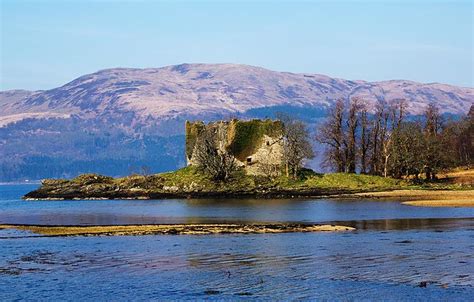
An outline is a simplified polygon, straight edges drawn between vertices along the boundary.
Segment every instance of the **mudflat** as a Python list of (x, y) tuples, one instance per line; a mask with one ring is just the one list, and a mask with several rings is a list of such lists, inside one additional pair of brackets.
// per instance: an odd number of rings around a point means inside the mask
[(414, 206), (437, 207), (474, 207), (474, 190), (461, 190), (457, 191), (451, 190), (395, 190), (393, 191), (362, 193), (353, 194), (356, 195), (354, 196), (381, 199), (389, 198), (391, 199), (395, 198), (400, 200), (404, 204)]
[(170, 224), (148, 225), (125, 225), (103, 226), (51, 226), (29, 225), (16, 225), (8, 224), (0, 225), (0, 229), (15, 229), (25, 231), (29, 231), (38, 234), (48, 236), (108, 236), (141, 235), (165, 234), (174, 235), (197, 235), (220, 234), (248, 234), (271, 233), (308, 232), (325, 232), (348, 231), (356, 230), (352, 227), (337, 225), (292, 224), (282, 224)]
[(414, 206), (431, 207), (474, 207), (474, 200), (470, 199), (471, 200), (455, 200), (457, 199), (449, 200), (445, 200), (442, 199), (438, 200), (423, 200), (409, 201), (403, 202), (403, 204), (408, 205)]

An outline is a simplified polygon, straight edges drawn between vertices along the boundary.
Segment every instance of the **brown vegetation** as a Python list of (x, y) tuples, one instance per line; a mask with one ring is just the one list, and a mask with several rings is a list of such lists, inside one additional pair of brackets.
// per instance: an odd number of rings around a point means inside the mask
[(316, 225), (275, 223), (273, 224), (179, 224), (157, 225), (126, 225), (104, 226), (48, 226), (26, 225), (0, 225), (0, 229), (15, 229), (27, 231), (47, 236), (111, 236), (134, 235), (153, 235), (157, 234), (168, 235), (197, 235), (237, 233), (244, 234), (275, 233), (298, 232), (318, 232), (341, 231), (351, 231), (356, 229), (347, 226), (329, 225)]
[(211, 176), (213, 180), (220, 181), (228, 180), (237, 169), (237, 165), (235, 157), (224, 149), (218, 147), (219, 142), (225, 141), (225, 135), (227, 134), (222, 131), (211, 129), (203, 129), (200, 134), (196, 142), (196, 145), (194, 149), (193, 155), (196, 165), (206, 173)]
[(446, 191), (448, 190), (396, 190), (392, 191), (384, 192), (360, 193), (355, 195), (359, 197), (383, 199), (396, 199), (407, 205), (416, 206), (443, 207), (474, 207), (474, 190)]
[(314, 158), (314, 152), (308, 139), (309, 135), (306, 125), (303, 122), (296, 120), (284, 115), (279, 115), (283, 123), (283, 160), (285, 167), (286, 176), (295, 179), (297, 179), (298, 173), (303, 166), (305, 160)]

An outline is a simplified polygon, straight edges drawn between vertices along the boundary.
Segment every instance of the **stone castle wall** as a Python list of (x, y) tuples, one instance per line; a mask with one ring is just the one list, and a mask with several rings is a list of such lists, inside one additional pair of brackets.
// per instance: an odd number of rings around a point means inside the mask
[(188, 165), (194, 165), (193, 153), (199, 141), (199, 136), (205, 129), (213, 132), (215, 136), (216, 146), (222, 152), (227, 152), (233, 155), (236, 159), (239, 165), (243, 167), (247, 173), (256, 175), (261, 174), (271, 174), (276, 171), (278, 171), (282, 161), (283, 153), (282, 135), (283, 131), (283, 126), (280, 121), (266, 120), (256, 120), (242, 121), (234, 119), (230, 121), (222, 121), (206, 124), (202, 122), (186, 122), (186, 155)]

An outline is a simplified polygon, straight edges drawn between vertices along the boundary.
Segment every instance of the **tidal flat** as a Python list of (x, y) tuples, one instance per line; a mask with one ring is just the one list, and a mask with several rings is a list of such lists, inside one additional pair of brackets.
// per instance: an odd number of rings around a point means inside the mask
[(353, 194), (353, 196), (357, 196), (362, 198), (381, 199), (396, 199), (402, 201), (403, 204), (412, 206), (431, 207), (474, 207), (474, 190), (461, 190), (457, 191), (453, 190), (394, 190), (392, 191), (361, 193)]
[(306, 232), (319, 232), (352, 231), (356, 228), (345, 226), (333, 225), (295, 224), (282, 223), (264, 224), (260, 223), (258, 224), (172, 224), (150, 225), (126, 225), (92, 226), (56, 226), (34, 225), (0, 225), (0, 230), (5, 229), (12, 229), (31, 232), (42, 235), (49, 236), (114, 236), (137, 235), (199, 235), (222, 234), (256, 234), (273, 233)]

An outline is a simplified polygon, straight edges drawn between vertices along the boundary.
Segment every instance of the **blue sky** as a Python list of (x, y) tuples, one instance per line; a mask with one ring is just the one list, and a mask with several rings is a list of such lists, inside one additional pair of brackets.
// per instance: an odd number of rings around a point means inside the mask
[(1, 0), (1, 71), (0, 90), (15, 89), (50, 89), (66, 83), (81, 75), (112, 67), (157, 67), (182, 63), (240, 63), (260, 66), (280, 71), (319, 73), (342, 78), (370, 80), (406, 79), (423, 82), (437, 82), (473, 87), (473, 34), (473, 1), (307, 1), (303, 2), (265, 1), (217, 1), (205, 2), (161, 1), (37, 1)]

